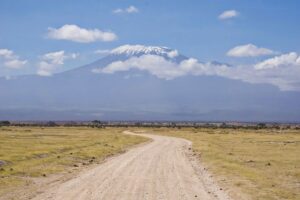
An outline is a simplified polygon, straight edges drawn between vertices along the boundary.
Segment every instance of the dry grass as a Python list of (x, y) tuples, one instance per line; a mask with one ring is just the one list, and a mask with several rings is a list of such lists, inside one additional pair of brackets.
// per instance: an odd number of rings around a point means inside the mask
[[(234, 188), (232, 192), (240, 191), (247, 195), (236, 198), (263, 199), (269, 200), (278, 199), (300, 199), (300, 131), (292, 130), (248, 130), (214, 129), (173, 129), (162, 128), (158, 129), (147, 129), (155, 133), (185, 138), (193, 142), (193, 150), (199, 155), (201, 160), (215, 176), (224, 188)], [(121, 134), (122, 129), (64, 128), (60, 127), (52, 128), (22, 128), (10, 127), (8, 128), (0, 128), (0, 160), (5, 161), (6, 165), (0, 167), (0, 195), (28, 182), (27, 177), (41, 177), (68, 170), (75, 164), (80, 166), (84, 163), (88, 164), (90, 160), (101, 161), (106, 157), (123, 151), (128, 147), (146, 141), (146, 138), (125, 135)]]
[(107, 129), (79, 128), (66, 128), (62, 127), (44, 128), (38, 128), (28, 127), (24, 128), (12, 127), (0, 128), (0, 161), (5, 161), (5, 165), (0, 166), (0, 195), (11, 191), (19, 186), (30, 183), (30, 177), (41, 177), (48, 176), (55, 173), (62, 172), (75, 167), (101, 161), (106, 157), (123, 151), (130, 146), (146, 141), (147, 139), (142, 137), (132, 136), (122, 134), (122, 129), (117, 129), (111, 128)]
[[(277, 199), (300, 199), (300, 130), (286, 130), (282, 131), (274, 130), (240, 130), (218, 129), (155, 129), (154, 132), (160, 134), (185, 138), (192, 141), (194, 151), (198, 153), (202, 162), (206, 165), (213, 174), (217, 175), (220, 184), (228, 188), (234, 188), (233, 192), (240, 191), (245, 194), (243, 198), (272, 200)], [(236, 199), (242, 199), (241, 196)]]

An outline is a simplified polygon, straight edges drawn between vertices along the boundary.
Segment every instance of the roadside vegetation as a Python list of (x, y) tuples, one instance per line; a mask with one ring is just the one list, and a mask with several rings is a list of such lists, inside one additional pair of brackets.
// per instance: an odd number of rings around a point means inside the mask
[(24, 127), (4, 126), (0, 128), (0, 200), (2, 195), (22, 186), (32, 184), (33, 180), (39, 177), (42, 179), (56, 173), (63, 172), (96, 163), (103, 161), (107, 157), (123, 152), (129, 147), (147, 141), (147, 138), (122, 134), (123, 129), (109, 128), (72, 127)]
[[(193, 151), (224, 189), (229, 189), (229, 193), (236, 199), (262, 199), (266, 200), (283, 199), (295, 200), (300, 198), (300, 130), (287, 129), (283, 130), (277, 129), (260, 129), (256, 130), (219, 128), (188, 128), (176, 129), (159, 128), (148, 131), (157, 134), (184, 138), (193, 142)], [(238, 193), (246, 195), (237, 196)]]
[(218, 126), (204, 125), (208, 127), (182, 127), (170, 123), (169, 127), (151, 127), (141, 124), (135, 125), (121, 124), (122, 127), (117, 128), (111, 127), (98, 121), (93, 121), (88, 127), (81, 125), (73, 128), (74, 124), (65, 124), (59, 126), (53, 122), (42, 125), (33, 126), (27, 125), (17, 127), (6, 122), (0, 128), (0, 200), (3, 194), (11, 193), (17, 188), (23, 188), (27, 185), (31, 185), (37, 180), (43, 180), (52, 175), (67, 173), (93, 163), (99, 163), (108, 157), (123, 152), (131, 146), (147, 141), (147, 138), (122, 134), (123, 130), (145, 131), (151, 133), (184, 138), (193, 142), (192, 151), (219, 183), (223, 190), (227, 190), (234, 199), (262, 199), (266, 200), (281, 199), (300, 200), (300, 131), (298, 126), (293, 127), (273, 125), (267, 128), (265, 124), (260, 124), (256, 126), (234, 127), (223, 124)]

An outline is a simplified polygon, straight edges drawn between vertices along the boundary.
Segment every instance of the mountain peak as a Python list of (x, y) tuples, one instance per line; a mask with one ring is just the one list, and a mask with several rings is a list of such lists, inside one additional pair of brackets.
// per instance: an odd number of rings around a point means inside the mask
[(128, 56), (146, 54), (150, 54), (167, 56), (171, 58), (178, 56), (178, 51), (176, 50), (171, 49), (167, 47), (157, 46), (153, 46), (135, 45), (130, 45), (126, 44), (128, 45), (123, 45), (111, 50), (111, 54), (115, 54), (119, 55), (120, 54), (124, 54)]

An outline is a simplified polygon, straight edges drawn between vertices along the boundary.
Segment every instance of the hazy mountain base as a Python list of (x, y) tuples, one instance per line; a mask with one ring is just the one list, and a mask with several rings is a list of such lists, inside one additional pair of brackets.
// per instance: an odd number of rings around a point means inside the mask
[(50, 120), (59, 121), (89, 121), (97, 119), (108, 121), (110, 120), (115, 121), (191, 121), (212, 122), (216, 121), (221, 122), (226, 121), (249, 122), (299, 122), (300, 116), (300, 112), (295, 111), (287, 112), (283, 112), (275, 111), (271, 114), (267, 112), (248, 110), (233, 111), (229, 110), (217, 110), (205, 113), (182, 112), (174, 113), (163, 113), (151, 111), (124, 111), (92, 110), (50, 110), (38, 109), (0, 109), (0, 120), (23, 121), (52, 121)]
[[(0, 77), (0, 120), (91, 120), (95, 119), (108, 120), (204, 120), (209, 121), (213, 120), (260, 121), (300, 121), (300, 92), (281, 91), (274, 86), (266, 84), (252, 84), (216, 76), (196, 76), (188, 75), (169, 80), (160, 79), (146, 71), (134, 69), (127, 71), (110, 74), (100, 73), (93, 73), (92, 70), (102, 68), (113, 62), (129, 59), (131, 55), (117, 54), (119, 55), (109, 55), (93, 63), (48, 77), (32, 75), (13, 77), (9, 80)], [(186, 58), (178, 55), (176, 62)]]

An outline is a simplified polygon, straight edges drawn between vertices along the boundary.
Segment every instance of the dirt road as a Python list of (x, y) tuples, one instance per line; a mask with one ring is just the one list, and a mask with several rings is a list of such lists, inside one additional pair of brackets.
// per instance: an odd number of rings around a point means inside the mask
[[(33, 199), (38, 200), (45, 199), (66, 200), (124, 200), (153, 200), (166, 199), (171, 200), (200, 199), (204, 200), (217, 199), (228, 199), (227, 194), (214, 184), (204, 170), (201, 170), (201, 166), (196, 167), (188, 153), (191, 143), (186, 140), (177, 138), (143, 134), (143, 135), (150, 138), (154, 141), (130, 150), (124, 154), (115, 157), (106, 162), (95, 167), (90, 170), (81, 172), (74, 178), (62, 183), (57, 184), (48, 188)], [(133, 134), (128, 132), (126, 134)]]

